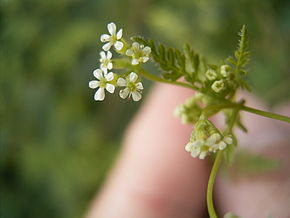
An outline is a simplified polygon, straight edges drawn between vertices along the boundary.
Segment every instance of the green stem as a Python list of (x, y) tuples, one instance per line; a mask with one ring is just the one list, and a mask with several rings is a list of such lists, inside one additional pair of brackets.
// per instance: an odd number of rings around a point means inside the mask
[(148, 79), (153, 81), (165, 83), (169, 84), (182, 86), (188, 88), (190, 88), (194, 90), (199, 91), (198, 88), (190, 84), (182, 82), (166, 80), (149, 73), (142, 69), (138, 68), (138, 72), (144, 77)]
[[(262, 116), (282, 121), (290, 123), (290, 117), (285, 116), (273, 113), (260, 110), (249, 107), (242, 105), (239, 103), (235, 103), (230, 101), (226, 99), (219, 99), (220, 101), (226, 103), (224, 104), (211, 107), (213, 108), (208, 108), (208, 110), (220, 109), (227, 108), (235, 108), (239, 107), (241, 111), (242, 110)], [(154, 75), (149, 73), (143, 69), (139, 67), (138, 68), (134, 68), (134, 70), (136, 70), (144, 77), (150, 80), (158, 82), (176, 85), (192, 89), (199, 92), (214, 98), (218, 98), (218, 96), (213, 96), (208, 93), (204, 93), (201, 89), (191, 84), (182, 82), (174, 81), (167, 80)], [(115, 60), (115, 64), (119, 67), (123, 68), (124, 67), (132, 67), (128, 62), (127, 64), (127, 60), (119, 59), (120, 60)]]
[(222, 151), (219, 151), (216, 157), (211, 171), (207, 188), (207, 206), (210, 217), (211, 218), (217, 218), (217, 215), (214, 208), (213, 199), (213, 188), (216, 176), (217, 173), (222, 159)]
[(260, 110), (245, 106), (242, 106), (241, 109), (242, 110), (255, 114), (266, 117), (273, 119), (274, 119), (290, 123), (290, 117), (285, 116), (270, 112), (268, 112)]

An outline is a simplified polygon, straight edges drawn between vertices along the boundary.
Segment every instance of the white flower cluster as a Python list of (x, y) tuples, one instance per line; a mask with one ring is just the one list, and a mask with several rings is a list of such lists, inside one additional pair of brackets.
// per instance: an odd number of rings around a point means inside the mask
[(105, 99), (105, 89), (110, 93), (114, 93), (116, 86), (124, 87), (119, 93), (120, 97), (124, 99), (131, 96), (134, 101), (139, 101), (142, 97), (143, 86), (138, 75), (134, 72), (129, 73), (124, 76), (120, 76), (112, 72), (107, 72), (112, 70), (114, 66), (113, 65), (112, 58), (113, 54), (110, 50), (113, 46), (119, 54), (125, 54), (131, 58), (131, 64), (136, 65), (147, 62), (149, 59), (151, 51), (151, 48), (147, 46), (141, 45), (137, 42), (133, 42), (131, 48), (127, 49), (126, 43), (123, 39), (123, 31), (121, 28), (118, 32), (115, 24), (111, 22), (107, 26), (109, 34), (102, 34), (100, 38), (101, 42), (105, 43), (102, 47), (103, 51), (100, 52), (100, 68), (93, 71), (93, 74), (97, 80), (93, 80), (89, 82), (89, 87), (93, 89), (97, 89), (93, 98), (97, 101), (101, 101)]
[(228, 135), (224, 137), (219, 132), (213, 124), (203, 116), (202, 116), (196, 124), (195, 129), (192, 134), (190, 141), (185, 147), (186, 152), (190, 152), (192, 157), (197, 157), (201, 159), (203, 159), (210, 153), (214, 153), (218, 151), (219, 150), (223, 150), (229, 145), (233, 143), (233, 139), (232, 136)]
[(211, 81), (211, 88), (214, 92), (219, 93), (223, 91), (227, 88), (227, 80), (231, 73), (231, 67), (228, 65), (222, 65), (219, 71), (217, 71), (211, 68), (208, 69), (205, 74), (207, 79), (207, 80)]

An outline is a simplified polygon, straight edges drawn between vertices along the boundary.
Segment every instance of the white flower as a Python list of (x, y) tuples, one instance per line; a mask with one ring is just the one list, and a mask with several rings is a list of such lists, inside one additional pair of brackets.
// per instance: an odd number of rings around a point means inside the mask
[(149, 56), (151, 52), (151, 48), (147, 46), (145, 47), (136, 42), (133, 42), (132, 47), (126, 51), (126, 55), (132, 57), (132, 65), (138, 65), (140, 63), (144, 63), (148, 61), (149, 60)]
[(231, 69), (232, 68), (228, 65), (222, 65), (221, 67), (221, 71), (220, 72), (223, 77), (228, 77), (230, 73)]
[(125, 89), (121, 90), (119, 94), (121, 98), (125, 99), (126, 98), (129, 96), (130, 98), (131, 94), (134, 101), (138, 101), (142, 98), (141, 93), (143, 89), (143, 86), (141, 82), (137, 82), (138, 76), (136, 73), (132, 72), (125, 78), (127, 79), (121, 78), (120, 77), (117, 81), (117, 85), (121, 87), (126, 87)]
[(101, 101), (104, 100), (105, 96), (105, 88), (108, 92), (113, 93), (115, 89), (115, 86), (107, 82), (114, 80), (114, 75), (112, 72), (108, 73), (105, 72), (107, 71), (103, 71), (99, 69), (97, 69), (93, 71), (93, 75), (99, 80), (93, 80), (89, 82), (89, 87), (93, 89), (99, 88), (98, 89), (94, 95), (94, 99), (97, 101)]
[(103, 71), (106, 70), (111, 70), (113, 67), (112, 60), (111, 62), (112, 54), (110, 51), (107, 51), (107, 55), (103, 50), (101, 53), (100, 51), (100, 57), (101, 55), (100, 62), (101, 63), (100, 67)]
[(217, 80), (219, 81), (215, 81), (212, 85), (211, 88), (216, 92), (218, 93), (225, 89), (225, 84), (223, 80)]
[(217, 78), (217, 74), (216, 74), (215, 70), (211, 69), (209, 69), (206, 71), (206, 75), (207, 79), (211, 80), (215, 80)]
[(108, 51), (114, 44), (114, 46), (117, 50), (121, 50), (122, 49), (124, 45), (123, 42), (119, 41), (122, 37), (122, 29), (120, 29), (116, 34), (116, 25), (112, 22), (108, 24), (107, 27), (110, 34), (111, 35), (105, 34), (101, 35), (100, 41), (101, 40), (103, 42), (107, 42), (103, 47), (102, 46), (103, 50)]

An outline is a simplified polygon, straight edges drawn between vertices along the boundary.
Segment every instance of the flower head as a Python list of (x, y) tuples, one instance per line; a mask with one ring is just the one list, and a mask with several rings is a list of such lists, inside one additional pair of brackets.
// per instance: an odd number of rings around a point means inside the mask
[(200, 159), (204, 159), (208, 154), (212, 152), (214, 153), (219, 150), (224, 150), (227, 146), (228, 145), (233, 143), (233, 139), (230, 135), (223, 137), (221, 133), (218, 130), (207, 118), (202, 115), (196, 124), (189, 143), (185, 146), (185, 151), (190, 152), (192, 157), (199, 157)]
[(206, 71), (206, 75), (207, 79), (211, 80), (215, 80), (217, 78), (217, 74), (216, 74), (215, 70), (211, 69), (209, 69)]
[(136, 73), (132, 72), (125, 78), (127, 79), (121, 78), (120, 77), (117, 81), (117, 85), (121, 87), (125, 87), (127, 88), (122, 89), (119, 94), (121, 98), (125, 99), (126, 98), (129, 96), (130, 98), (131, 94), (134, 101), (138, 101), (140, 100), (142, 96), (141, 93), (143, 89), (143, 86), (141, 82), (138, 82), (138, 76)]
[(107, 55), (104, 51), (101, 51), (100, 54), (101, 58), (99, 60), (101, 64), (100, 67), (103, 71), (107, 70), (111, 70), (113, 67), (112, 60), (111, 62), (112, 54), (110, 51), (107, 51)]
[(147, 46), (141, 45), (139, 43), (135, 42), (133, 42), (132, 47), (129, 49), (127, 49), (126, 54), (127, 56), (131, 56), (132, 58), (132, 65), (138, 65), (140, 63), (144, 63), (148, 61), (149, 60), (149, 56), (151, 52), (151, 48)]
[(109, 83), (110, 80), (111, 82), (114, 78), (114, 74), (112, 72), (108, 73), (105, 72), (107, 71), (102, 71), (101, 69), (97, 69), (93, 71), (93, 75), (99, 80), (93, 80), (89, 82), (89, 87), (93, 89), (99, 88), (98, 89), (94, 95), (94, 99), (97, 101), (101, 101), (104, 100), (105, 96), (105, 88), (108, 92), (113, 93), (115, 89), (115, 87), (114, 85)]
[(230, 73), (231, 69), (232, 68), (228, 65), (222, 65), (220, 69), (220, 72), (223, 77), (228, 77)]
[(226, 87), (225, 82), (222, 80), (218, 80), (214, 82), (211, 87), (213, 90), (214, 91), (218, 93), (225, 89)]
[(106, 51), (110, 50), (111, 46), (115, 45), (114, 46), (117, 50), (121, 50), (122, 49), (124, 45), (123, 42), (119, 41), (122, 37), (122, 29), (120, 29), (116, 34), (116, 27), (115, 23), (112, 22), (108, 24), (107, 27), (110, 34), (105, 34), (101, 35), (100, 41), (101, 40), (103, 42), (108, 42), (101, 48)]

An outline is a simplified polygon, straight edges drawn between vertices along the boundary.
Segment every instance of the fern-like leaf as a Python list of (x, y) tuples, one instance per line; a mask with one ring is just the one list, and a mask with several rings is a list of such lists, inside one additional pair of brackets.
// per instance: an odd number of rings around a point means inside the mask
[(248, 72), (246, 68), (245, 68), (248, 63), (249, 63), (250, 57), (249, 47), (248, 36), (248, 32), (246, 26), (244, 25), (241, 30), (239, 34), (240, 38), (237, 49), (234, 53), (234, 57), (231, 57), (227, 58), (227, 62), (234, 66), (234, 71), (236, 79), (236, 80), (241, 88), (250, 90), (248, 83), (244, 80), (243, 76), (247, 74)]

